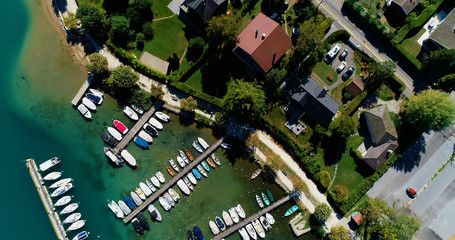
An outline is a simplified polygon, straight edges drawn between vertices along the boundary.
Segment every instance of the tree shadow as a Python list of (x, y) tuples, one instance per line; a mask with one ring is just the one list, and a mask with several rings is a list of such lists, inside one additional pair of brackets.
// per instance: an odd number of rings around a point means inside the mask
[(399, 171), (403, 171), (406, 173), (411, 171), (415, 168), (414, 167), (418, 166), (421, 160), (421, 158), (420, 154), (425, 153), (425, 148), (426, 144), (425, 139), (423, 135), (420, 135), (408, 148), (403, 154), (403, 156), (398, 159), (393, 165), (392, 167), (397, 170)]

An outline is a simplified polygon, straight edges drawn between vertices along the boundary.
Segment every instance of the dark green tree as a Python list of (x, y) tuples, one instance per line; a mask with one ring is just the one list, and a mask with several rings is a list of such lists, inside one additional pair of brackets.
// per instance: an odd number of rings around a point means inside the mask
[(350, 237), (347, 229), (342, 226), (335, 226), (330, 229), (330, 234), (328, 235), (330, 240), (351, 240), (351, 237)]
[(86, 30), (96, 39), (103, 42), (106, 40), (108, 28), (107, 27), (106, 12), (98, 6), (90, 4), (83, 4), (77, 9), (76, 16), (81, 22), (82, 27)]
[(283, 75), (280, 70), (276, 69), (277, 68), (272, 68), (266, 75), (263, 84), (263, 88), (266, 95), (270, 103), (271, 102), (275, 101), (280, 97), (280, 93), (279, 86), (283, 77)]
[(261, 88), (253, 84), (242, 80), (236, 81), (230, 81), (228, 88), (229, 90), (225, 98), (224, 103), (224, 109), (229, 113), (236, 117), (241, 121), (246, 122), (253, 122), (258, 120), (265, 112), (266, 108), (265, 99), (265, 95)]
[(376, 89), (386, 80), (393, 77), (396, 67), (396, 63), (392, 61), (387, 61), (380, 63), (375, 61), (373, 62), (368, 64), (368, 72), (369, 74), (367, 79), (366, 80), (366, 86), (370, 89)]
[(161, 87), (157, 86), (156, 87), (153, 83), (151, 86), (150, 92), (151, 90), (151, 95), (152, 99), (158, 100), (162, 100), (163, 97), (165, 93), (164, 92)]
[(318, 51), (323, 40), (324, 33), (324, 29), (322, 28), (321, 24), (316, 24), (311, 21), (305, 21), (299, 25), (299, 31), (300, 33), (296, 40), (296, 42), (292, 56), (292, 60), (296, 63), (302, 60), (309, 54), (314, 51)]
[(144, 23), (142, 27), (142, 31), (146, 38), (148, 39), (152, 39), (154, 35), (154, 31), (152, 22), (148, 22)]
[(455, 61), (455, 49), (440, 49), (435, 51), (432, 51), (428, 54), (424, 54), (421, 67), (423, 73), (426, 73), (427, 77), (431, 77), (433, 81), (449, 73), (449, 71), (453, 65)]
[(197, 106), (197, 100), (196, 100), (192, 98), (194, 97), (190, 96), (186, 99), (182, 99), (180, 100), (180, 104), (183, 110), (189, 112), (194, 112)]
[(350, 135), (354, 134), (357, 128), (359, 122), (355, 122), (350, 116), (345, 114), (341, 114), (341, 115), (334, 119), (331, 123), (329, 127), (329, 129), (332, 133), (332, 137), (333, 136), (342, 141), (346, 140)]
[(68, 29), (76, 29), (78, 26), (78, 22), (76, 18), (74, 13), (70, 12), (68, 12), (68, 16), (66, 17), (64, 17), (64, 21), (65, 25)]
[(276, 12), (277, 10), (283, 2), (282, 0), (262, 0), (261, 5), (261, 9), (263, 13), (269, 16)]
[(110, 16), (115, 15), (120, 15), (124, 13), (128, 6), (129, 0), (103, 0), (103, 7), (107, 12)]
[(198, 37), (190, 39), (188, 46), (187, 54), (186, 57), (188, 60), (193, 62), (199, 59), (200, 58), (206, 44), (204, 40), (200, 37)]
[(97, 75), (102, 75), (107, 73), (109, 69), (108, 68), (108, 63), (107, 58), (98, 53), (94, 53), (90, 55), (89, 56), (89, 63), (86, 67), (89, 72), (99, 74)]
[(131, 7), (129, 7), (126, 11), (125, 17), (129, 20), (131, 28), (136, 31), (142, 31), (142, 29), (143, 19), (140, 13), (135, 9)]
[(237, 37), (240, 30), (241, 17), (237, 14), (233, 14), (229, 15), (222, 15), (213, 17), (208, 21), (206, 30), (207, 34), (208, 44), (211, 49), (226, 49), (230, 51), (233, 49), (237, 41)]
[(178, 69), (180, 65), (180, 59), (175, 52), (173, 55), (169, 56), (167, 60), (169, 63), (168, 70), (169, 74), (170, 72), (178, 70)]
[(435, 88), (440, 89), (444, 91), (449, 92), (453, 91), (455, 88), (455, 74), (449, 74), (439, 79), (435, 84)]
[(332, 212), (332, 210), (329, 205), (325, 203), (322, 203), (317, 206), (316, 206), (315, 210), (313, 214), (320, 220), (323, 221), (327, 220)]
[(136, 90), (133, 90), (130, 100), (130, 104), (134, 104), (146, 110), (150, 109), (153, 105), (150, 94), (144, 91), (139, 89), (134, 89)]
[(136, 45), (138, 49), (142, 50), (144, 48), (145, 38), (144, 34), (142, 33), (138, 33), (136, 36)]
[(136, 82), (140, 79), (139, 78), (138, 74), (134, 72), (133, 71), (130, 66), (121, 65), (117, 67), (112, 71), (112, 75), (113, 85), (118, 88), (123, 89), (130, 89), (136, 86)]
[(131, 36), (133, 36), (133, 31), (131, 30), (129, 20), (127, 19), (123, 16), (115, 16), (111, 18), (111, 29), (109, 34), (112, 39), (113, 42), (119, 46), (124, 47), (125, 47), (127, 43), (131, 40)]
[(224, 125), (226, 121), (226, 117), (224, 113), (220, 112), (216, 112), (214, 115), (214, 120), (216, 125), (218, 126), (222, 126)]
[(151, 0), (134, 0), (130, 2), (130, 6), (140, 13), (140, 14), (142, 17), (144, 19), (152, 17), (152, 10), (151, 8), (153, 4), (153, 1)]
[(416, 95), (412, 96), (403, 103), (401, 111), (405, 121), (412, 125), (417, 130), (423, 132), (428, 132), (432, 130), (439, 131), (451, 125), (455, 117), (455, 104), (448, 93), (443, 92), (439, 90), (424, 90)]

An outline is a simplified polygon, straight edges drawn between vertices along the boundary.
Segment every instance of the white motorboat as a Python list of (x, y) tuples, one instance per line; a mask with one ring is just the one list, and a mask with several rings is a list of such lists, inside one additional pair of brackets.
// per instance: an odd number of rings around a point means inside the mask
[(151, 203), (148, 207), (148, 210), (151, 216), (152, 220), (161, 222), (162, 220), (161, 214), (160, 213), (156, 207), (152, 204)]
[(131, 119), (135, 121), (137, 121), (139, 118), (136, 112), (128, 106), (125, 106), (123, 110), (124, 113)]
[(163, 197), (171, 206), (171, 207), (175, 207), (176, 203), (173, 199), (168, 192), (164, 192)]
[(44, 171), (45, 171), (58, 164), (59, 162), (60, 164), (60, 159), (58, 157), (54, 157), (46, 161), (39, 165), (39, 170), (43, 172)]
[(136, 194), (141, 198), (139, 199), (145, 200), (146, 198), (146, 196), (141, 189), (141, 187), (140, 189), (139, 187), (135, 189)]
[(270, 224), (266, 219), (264, 216), (260, 216), (259, 221), (260, 219), (260, 222), (265, 230), (266, 231), (270, 230), (271, 229), (271, 225)]
[(98, 90), (90, 88), (89, 91), (94, 94), (98, 96), (98, 97), (105, 98), (104, 94)]
[(42, 179), (49, 181), (55, 180), (61, 177), (62, 173), (63, 172), (52, 172), (48, 174)]
[(194, 191), (194, 188), (191, 183), (187, 177), (183, 177), (183, 180), (184, 182), (188, 187), (191, 191)]
[(169, 194), (174, 201), (174, 202), (178, 202), (180, 200), (180, 196), (178, 195), (176, 191), (171, 188), (168, 190), (168, 192)]
[(105, 154), (111, 161), (112, 162), (117, 166), (121, 166), (123, 161), (116, 155), (114, 153), (112, 149), (107, 147), (104, 147), (104, 152)]
[(209, 226), (213, 234), (215, 235), (219, 234), (220, 231), (216, 224), (211, 219), (209, 222)]
[(256, 196), (255, 194), (256, 200), (258, 204), (261, 209), (264, 208), (264, 204), (261, 198), (262, 197), (258, 197), (260, 196), (256, 194)]
[(170, 118), (169, 116), (160, 111), (157, 111), (155, 114), (156, 117), (160, 120), (164, 122), (169, 122)]
[(176, 165), (174, 160), (170, 159), (169, 158), (169, 162), (172, 168), (177, 172), (179, 172), (179, 169), (177, 165)]
[(112, 127), (107, 127), (109, 134), (113, 136), (117, 141), (121, 141), (122, 139), (122, 135), (119, 131)]
[(144, 112), (144, 110), (140, 107), (134, 104), (132, 104), (131, 107), (133, 109), (138, 113), (142, 115)]
[(152, 183), (155, 187), (160, 188), (160, 183), (157, 177), (152, 175), (151, 180)]
[(131, 191), (130, 194), (132, 199), (136, 205), (137, 206), (141, 205), (143, 202), (137, 194), (133, 191)]
[(177, 156), (177, 161), (179, 165), (183, 168), (187, 165), (186, 164), (183, 159), (179, 156)]
[(233, 225), (233, 222), (229, 214), (225, 211), (223, 211), (222, 214), (223, 219), (227, 227), (231, 227), (229, 226)]
[(197, 138), (197, 139), (200, 145), (205, 149), (207, 149), (209, 146), (205, 140), (200, 137)]
[(119, 207), (115, 201), (110, 201), (110, 203), (108, 199), (108, 206), (111, 210), (116, 216), (118, 218), (123, 218), (124, 216), (123, 212)]
[(90, 112), (85, 105), (81, 104), (77, 106), (78, 111), (79, 111), (84, 118), (88, 119), (92, 119), (91, 113)]
[(205, 170), (204, 169), (201, 164), (198, 164), (197, 166), (197, 170), (198, 170), (200, 174), (207, 178), (207, 174)]
[(152, 136), (143, 130), (141, 130), (138, 135), (139, 137), (143, 139), (149, 143), (152, 143), (153, 141), (153, 140)]
[(54, 207), (63, 206), (67, 204), (71, 201), (72, 197), (70, 196), (65, 196), (61, 198), (53, 205)]
[(186, 185), (182, 179), (179, 179), (177, 182), (177, 184), (180, 190), (186, 195), (190, 195), (190, 190), (187, 185)]
[(169, 211), (171, 209), (171, 205), (162, 197), (160, 195), (159, 200), (159, 202), (161, 206), (162, 206), (165, 211)]
[(69, 191), (72, 187), (73, 189), (73, 185), (72, 183), (68, 183), (56, 189), (51, 195), (51, 197), (57, 197), (62, 195)]
[(152, 193), (151, 189), (145, 184), (145, 183), (141, 182), (139, 183), (139, 187), (140, 187), (142, 191), (147, 197), (151, 195)]
[(78, 208), (79, 204), (77, 203), (72, 203), (68, 205), (59, 213), (62, 214), (68, 214), (72, 212)]
[(148, 123), (149, 121), (149, 125), (150, 124), (158, 130), (163, 130), (163, 125), (156, 119), (152, 116), (149, 120)]
[(252, 221), (253, 226), (256, 231), (256, 233), (257, 233), (259, 237), (264, 238), (265, 238), (265, 232), (259, 220), (257, 219), (256, 219)]
[(81, 217), (82, 216), (81, 213), (73, 213), (63, 220), (63, 223), (66, 224), (73, 223), (79, 220)]
[(67, 230), (70, 231), (76, 230), (82, 228), (85, 224), (86, 220), (79, 220), (75, 222), (71, 225), (70, 226)]
[(250, 240), (250, 238), (248, 234), (246, 229), (244, 228), (242, 228), (238, 230), (240, 237), (241, 235), (242, 240)]
[(83, 98), (82, 99), (82, 104), (86, 106), (89, 110), (96, 111), (97, 109), (95, 103), (94, 103), (91, 101), (86, 97), (85, 97)]
[(227, 143), (221, 143), (221, 147), (228, 150), (231, 149), (231, 145)]
[(186, 155), (182, 150), (178, 149), (178, 151), (181, 158), (182, 156), (182, 159), (186, 162), (184, 163), (189, 164), (189, 160), (187, 156)]
[(125, 149), (121, 151), (121, 155), (124, 159), (130, 166), (135, 167), (136, 165), (136, 159)]
[(229, 214), (234, 223), (238, 223), (239, 221), (239, 217), (237, 213), (235, 208), (233, 207), (229, 209)]
[(197, 183), (197, 181), (194, 175), (190, 172), (188, 172), (187, 176), (190, 181), (193, 185), (196, 185)]
[(244, 219), (246, 215), (245, 216), (245, 212), (240, 204), (237, 204), (235, 207), (235, 209), (240, 217), (243, 219)]
[(275, 220), (271, 214), (267, 213), (266, 212), (265, 216), (267, 220), (270, 224), (274, 224), (275, 222)]
[(52, 189), (53, 188), (58, 188), (66, 184), (71, 182), (74, 179), (70, 178), (66, 178), (62, 179), (54, 183), (50, 186), (48, 187)]
[(156, 171), (156, 176), (161, 183), (165, 183), (165, 178), (162, 172), (158, 171), (157, 173)]
[(246, 225), (245, 228), (247, 231), (250, 237), (254, 240), (258, 239), (257, 238), (257, 235), (255, 230), (252, 224), (250, 223)]
[(120, 200), (119, 199), (118, 204), (119, 208), (121, 209), (125, 216), (131, 213), (131, 209), (126, 205), (126, 203)]
[(157, 190), (150, 180), (146, 179), (146, 183), (148, 187), (149, 187), (152, 192), (158, 191)]

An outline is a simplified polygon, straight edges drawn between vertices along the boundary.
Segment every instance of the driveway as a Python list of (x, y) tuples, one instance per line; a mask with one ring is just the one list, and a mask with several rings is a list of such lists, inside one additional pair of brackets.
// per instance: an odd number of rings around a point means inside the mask
[[(338, 58), (345, 49), (348, 49), (349, 52), (345, 60), (346, 64), (345, 68), (340, 72), (336, 72), (338, 73), (338, 78), (336, 82), (330, 86), (327, 87), (328, 91), (334, 88), (343, 82), (341, 78), (343, 73), (345, 73), (350, 66), (352, 66), (356, 69), (357, 68), (354, 62), (354, 50), (348, 45), (344, 43), (340, 43), (341, 47), (341, 48), (335, 59), (331, 62), (327, 64), (332, 67), (335, 71), (342, 61)], [(351, 74), (351, 78), (355, 77), (355, 70), (352, 76)], [(333, 48), (335, 45), (334, 43), (331, 47)]]

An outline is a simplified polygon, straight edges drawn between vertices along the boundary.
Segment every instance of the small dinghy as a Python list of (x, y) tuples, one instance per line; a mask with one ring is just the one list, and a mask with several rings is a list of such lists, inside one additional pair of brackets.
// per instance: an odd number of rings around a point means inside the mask
[(200, 180), (201, 179), (201, 175), (196, 169), (192, 169), (192, 173), (197, 180)]
[(112, 127), (107, 127), (108, 131), (110, 135), (116, 139), (114, 140), (121, 141), (122, 139), (122, 134), (114, 128)]
[(197, 166), (197, 170), (201, 173), (200, 174), (207, 178), (207, 174), (203, 167), (202, 168), (201, 164), (198, 164)]
[(195, 191), (194, 190), (193, 186), (187, 177), (183, 177), (183, 180), (184, 182), (191, 191)]
[(194, 175), (190, 172), (188, 172), (187, 175), (188, 178), (193, 185), (196, 185), (197, 183), (197, 181)]
[(131, 213), (131, 210), (123, 201), (119, 200), (118, 203), (119, 208), (121, 209), (124, 214), (125, 215), (129, 215), (127, 214)]
[(138, 206), (142, 204), (143, 202), (137, 194), (136, 192), (131, 191), (130, 194), (132, 199), (136, 206)]
[(215, 235), (219, 234), (220, 231), (216, 224), (211, 219), (209, 222), (209, 226), (213, 234)]
[(174, 202), (178, 202), (180, 200), (180, 196), (178, 195), (176, 191), (171, 188), (168, 190), (169, 195), (170, 195)]
[(149, 143), (152, 143), (153, 141), (153, 140), (152, 136), (143, 130), (141, 130), (138, 135), (139, 137), (143, 139)]
[(63, 172), (52, 172), (48, 174), (42, 179), (49, 181), (55, 180), (61, 177), (62, 173)]
[(238, 223), (239, 221), (239, 217), (237, 213), (237, 212), (234, 207), (233, 207), (229, 209), (229, 214), (234, 223)]
[(156, 119), (152, 116), (149, 120), (148, 123), (152, 125), (155, 128), (159, 130), (163, 130), (163, 125)]
[(202, 161), (201, 164), (206, 171), (209, 172), (210, 172), (210, 169), (208, 164), (206, 163), (208, 162)]
[(264, 204), (262, 200), (261, 201), (261, 197), (256, 194), (256, 196), (255, 194), (256, 200), (260, 208), (264, 208)]
[(152, 184), (156, 187), (159, 188), (160, 188), (160, 183), (157, 177), (156, 176), (152, 176), (151, 179)]
[(79, 233), (75, 236), (74, 237), (72, 240), (83, 240), (88, 238), (88, 234), (90, 234), (85, 231), (83, 231)]
[(65, 196), (61, 198), (52, 206), (56, 207), (63, 206), (67, 204), (71, 201), (72, 197), (70, 196)]
[(121, 155), (124, 159), (130, 166), (135, 167), (136, 165), (136, 160), (125, 148), (123, 151), (122, 149)]
[(165, 211), (169, 211), (171, 209), (171, 205), (162, 197), (160, 195), (159, 200), (159, 202), (161, 206), (162, 206)]
[(260, 174), (262, 170), (260, 169), (258, 169), (254, 172), (253, 173), (250, 178), (250, 180), (252, 180), (256, 178)]
[(154, 186), (150, 180), (146, 179), (146, 183), (149, 188), (152, 192), (156, 192), (157, 190), (155, 186)]
[(124, 113), (131, 119), (135, 121), (137, 121), (139, 118), (136, 112), (128, 106), (125, 106), (123, 110)]
[(211, 155), (211, 160), (212, 158), (214, 162), (219, 166), (221, 165), (221, 162), (220, 162), (218, 157), (213, 153)]
[(182, 150), (178, 149), (179, 154), (182, 159), (183, 159), (186, 164), (189, 164), (189, 160), (187, 156), (186, 155)]
[(126, 134), (128, 132), (128, 128), (121, 122), (117, 120), (114, 120), (113, 122), (114, 126), (118, 129), (117, 130), (123, 134)]
[(77, 107), (78, 110), (84, 118), (88, 119), (92, 119), (91, 113), (90, 112), (85, 105), (81, 104)]
[(221, 143), (221, 147), (228, 150), (231, 149), (231, 145), (227, 143)]
[(202, 147), (196, 142), (198, 141), (194, 141), (193, 140), (192, 145), (198, 152), (202, 153), (204, 151)]
[(186, 164), (183, 159), (179, 156), (177, 156), (177, 161), (180, 166), (180, 167), (184, 168), (186, 165)]
[(246, 216), (245, 212), (240, 204), (237, 204), (235, 207), (235, 209), (240, 217), (241, 217), (243, 220)]
[(170, 193), (166, 192), (163, 194), (164, 199), (172, 206), (170, 207), (175, 207), (176, 203), (169, 194)]
[(274, 224), (275, 222), (275, 220), (271, 214), (267, 213), (266, 212), (265, 216), (267, 220), (270, 224)]
[(82, 104), (84, 105), (89, 109), (93, 111), (96, 111), (97, 109), (95, 104), (86, 97), (82, 98)]
[(133, 201), (130, 197), (125, 195), (124, 198), (125, 201), (128, 207), (132, 210), (133, 210), (137, 207), (136, 206)]
[(186, 195), (190, 195), (190, 191), (187, 185), (186, 185), (182, 179), (179, 179), (177, 182), (177, 184), (180, 190)]
[(165, 178), (162, 172), (158, 171), (159, 172), (155, 172), (157, 173), (155, 174), (158, 179), (160, 182), (161, 183), (165, 183)]
[(177, 172), (179, 172), (179, 168), (178, 167), (175, 163), (174, 160), (170, 159), (169, 158), (169, 162), (172, 168)]
[(139, 183), (139, 187), (140, 187), (142, 191), (147, 197), (151, 195), (152, 193), (151, 189), (145, 184), (145, 183), (141, 182)]
[(232, 219), (229, 214), (225, 211), (223, 211), (222, 214), (223, 219), (227, 227), (231, 227), (229, 226), (233, 225), (233, 223)]

